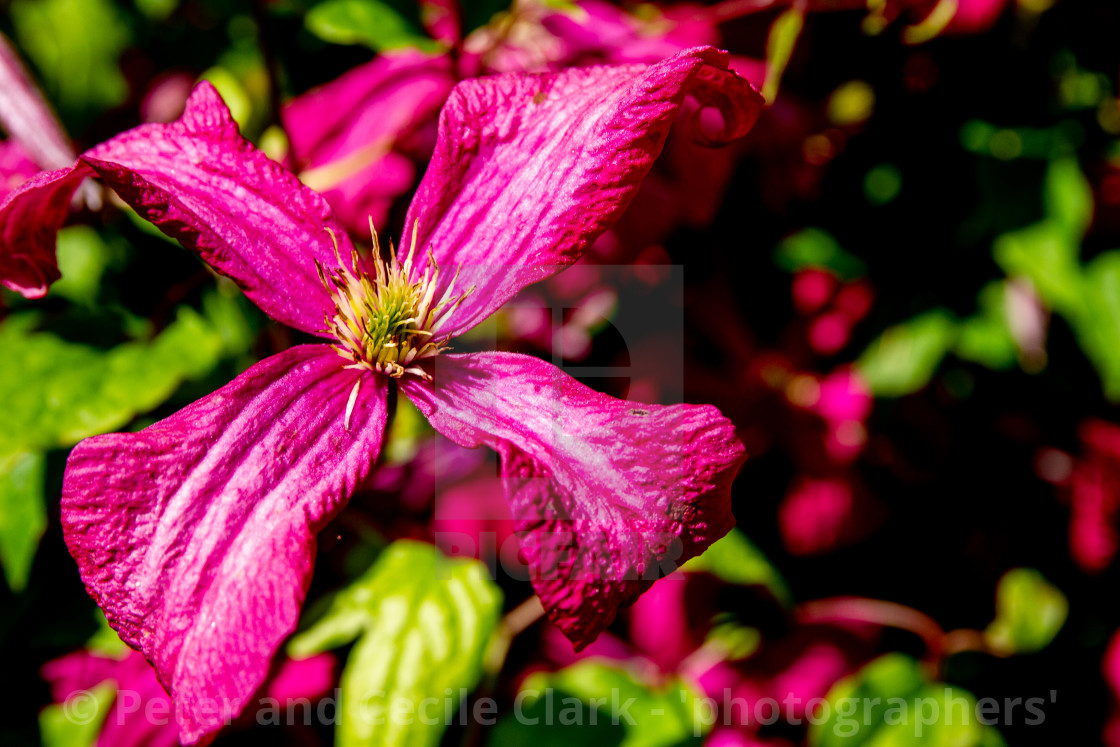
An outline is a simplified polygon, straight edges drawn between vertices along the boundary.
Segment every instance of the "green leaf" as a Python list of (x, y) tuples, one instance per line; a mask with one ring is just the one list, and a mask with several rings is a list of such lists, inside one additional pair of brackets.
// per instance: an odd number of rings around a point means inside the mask
[(24, 451), (12, 453), (0, 453), (0, 560), (9, 588), (18, 593), (25, 588), (38, 545), (47, 525), (47, 515), (44, 501), (45, 457), (41, 452)]
[(1085, 269), (1082, 280), (1079, 306), (1066, 315), (1074, 330), (1081, 348), (1094, 365), (1102, 381), (1105, 397), (1114, 402), (1120, 401), (1120, 251), (1113, 251), (1100, 254)]
[(886, 330), (861, 356), (855, 366), (876, 397), (898, 397), (918, 391), (927, 384), (940, 362), (956, 341), (958, 329), (957, 324), (949, 313), (938, 308)]
[(1068, 602), (1063, 593), (1049, 582), (1036, 570), (1025, 568), (1009, 570), (1000, 580), (996, 592), (996, 617), (983, 634), (992, 651), (1005, 655), (1036, 652), (1046, 647), (1062, 628), (1068, 613)]
[(91, 747), (97, 739), (104, 721), (116, 696), (117, 688), (110, 680), (100, 684), (91, 689), (75, 693), (67, 703), (49, 706), (39, 713), (39, 727), (42, 747)]
[(630, 671), (602, 660), (588, 659), (556, 672), (533, 674), (524, 681), (518, 696), (521, 718), (505, 717), (497, 724), (489, 741), (490, 745), (501, 746), (549, 747), (572, 744), (613, 745), (620, 747), (666, 747), (700, 743), (700, 737), (708, 731), (708, 720), (701, 718), (701, 699), (684, 681), (672, 678), (658, 686), (646, 684)]
[(1077, 309), (1081, 302), (1080, 289), (1081, 270), (1078, 258), (1079, 243), (1069, 235), (1064, 227), (1055, 221), (1044, 221), (1019, 230), (1004, 234), (997, 238), (993, 246), (993, 258), (1009, 276), (1025, 276), (1030, 280), (1043, 302), (1060, 313), (1066, 314)]
[(179, 0), (134, 0), (137, 10), (145, 16), (153, 21), (164, 21), (170, 17), (175, 11), (179, 4)]
[(940, 35), (952, 20), (957, 11), (957, 3), (953, 0), (938, 0), (933, 6), (925, 18), (918, 22), (903, 28), (901, 35), (903, 42), (908, 45), (915, 45), (927, 42)]
[(198, 378), (212, 370), (222, 357), (232, 351), (226, 348), (227, 341), (211, 322), (188, 307), (181, 307), (176, 320), (151, 342), (130, 342), (105, 350), (69, 342), (49, 333), (32, 331), (36, 318), (31, 315), (13, 315), (0, 324), (0, 348), (6, 355), (6, 364), (0, 372), (0, 408), (6, 415), (0, 422), (0, 450), (40, 450), (70, 446), (83, 438), (122, 427), (138, 414), (148, 411), (166, 400), (185, 378)]
[(767, 40), (766, 53), (766, 68), (765, 79), (761, 93), (767, 103), (772, 103), (777, 95), (781, 79), (801, 33), (804, 22), (804, 10), (795, 5), (784, 11), (772, 22)]
[(97, 631), (87, 640), (85, 647), (89, 652), (120, 660), (125, 658), (132, 651), (119, 637), (117, 633), (110, 627), (102, 609), (96, 608), (96, 614), (98, 625)]
[(379, 0), (328, 0), (310, 9), (305, 18), (305, 26), (311, 33), (328, 42), (348, 45), (361, 44), (378, 51), (409, 47), (414, 47), (430, 51), (438, 51), (439, 45), (427, 37), (392, 6)]
[(899, 169), (892, 164), (884, 163), (875, 166), (868, 171), (864, 179), (863, 186), (865, 198), (873, 205), (880, 206), (888, 204), (897, 197), (902, 187), (902, 175)]
[(401, 397), (398, 402), (396, 411), (389, 430), (384, 439), (385, 443), (382, 454), (386, 464), (402, 464), (414, 459), (420, 447), (433, 432), (427, 420), (411, 402)]
[(12, 0), (10, 14), (21, 49), (26, 52), (40, 74), (49, 99), (68, 114), (87, 117), (124, 102), (128, 94), (128, 86), (117, 59), (130, 42), (130, 32), (121, 13), (109, 0)]
[(1018, 349), (1008, 326), (1004, 303), (1007, 283), (996, 281), (984, 286), (978, 297), (979, 312), (961, 323), (954, 353), (964, 359), (970, 360), (995, 370), (1006, 370), (1016, 364)]
[(681, 569), (687, 572), (708, 572), (728, 583), (747, 586), (757, 585), (766, 587), (780, 603), (789, 604), (791, 600), (790, 592), (781, 574), (762, 552), (739, 529), (734, 529), (717, 541), (702, 554), (686, 562)]
[(230, 115), (243, 131), (253, 126), (252, 119), (255, 113), (252, 99), (239, 77), (229, 70), (220, 66), (214, 66), (201, 73), (200, 80), (205, 80), (212, 84), (228, 107), (230, 111)]
[(806, 228), (785, 238), (776, 248), (774, 258), (777, 265), (782, 269), (792, 272), (811, 267), (829, 269), (843, 279), (853, 279), (864, 275), (866, 270), (864, 263), (856, 257), (843, 250), (832, 235), (822, 230), (814, 228)]
[(1053, 159), (1048, 168), (1044, 185), (1044, 204), (1047, 217), (1061, 227), (1072, 240), (1079, 240), (1085, 233), (1092, 219), (1094, 203), (1092, 189), (1074, 157)]
[(212, 332), (217, 334), (223, 354), (229, 356), (245, 354), (250, 350), (255, 340), (257, 331), (254, 321), (261, 313), (243, 294), (233, 281), (226, 278), (218, 278), (217, 285), (213, 292), (205, 293), (201, 300), (203, 318), (207, 326)]
[[(289, 644), (290, 654), (302, 656), (342, 645), (358, 637), (347, 661), (341, 683), (341, 719), (336, 742), (343, 747), (358, 745), (437, 745), (446, 724), (443, 715), (446, 696), (456, 705), (461, 694), (474, 688), (480, 680), (484, 656), (499, 620), (502, 592), (486, 577), (486, 567), (474, 560), (445, 558), (434, 546), (406, 540), (394, 542), (359, 580), (333, 597), (324, 615)], [(439, 718), (425, 717), (425, 713), (439, 714)]]
[(704, 647), (722, 651), (723, 658), (728, 661), (737, 661), (745, 658), (757, 651), (762, 640), (761, 631), (756, 628), (743, 625), (731, 619), (717, 619), (705, 639)]
[(66, 298), (80, 305), (92, 306), (97, 299), (103, 274), (110, 264), (121, 257), (122, 253), (105, 242), (93, 227), (77, 225), (60, 229), (57, 238), (57, 260), (62, 277), (50, 287), (50, 295)]
[(809, 744), (813, 747), (856, 747), (860, 745), (900, 747), (993, 747), (1004, 743), (997, 730), (982, 723), (977, 717), (975, 697), (964, 689), (930, 681), (919, 663), (902, 654), (888, 654), (878, 658), (835, 685), (828, 694), (828, 719), (813, 721), (809, 729)]

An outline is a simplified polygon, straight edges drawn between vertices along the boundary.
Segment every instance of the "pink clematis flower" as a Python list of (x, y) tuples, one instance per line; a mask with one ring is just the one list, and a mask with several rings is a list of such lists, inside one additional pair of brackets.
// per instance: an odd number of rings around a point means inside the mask
[(244, 141), (212, 86), (200, 83), (178, 123), (142, 125), (86, 152), (72, 168), (36, 175), (0, 205), (0, 264), (6, 281), (35, 293), (56, 273), (52, 241), (79, 180), (96, 173), (142, 215), (236, 281), (270, 317), (325, 340), (268, 357), (219, 390), (141, 432), (96, 436), (77, 445), (68, 461), (61, 500), (64, 535), (88, 589), (123, 640), (145, 653), (174, 699), (182, 741), (195, 743), (240, 711), (263, 680), (276, 648), (294, 628), (312, 573), (317, 533), (340, 509), (369, 472), (381, 446), (393, 381), (445, 437), (465, 447), (488, 446), (499, 452), (512, 515), (536, 590), (554, 623), (579, 647), (587, 645), (667, 566), (700, 553), (733, 525), (728, 491), (744, 455), (730, 422), (711, 406), (636, 404), (596, 393), (540, 359), (495, 352), (447, 354), (448, 341), (479, 323), (524, 287), (573, 263), (625, 208), (659, 152), (687, 94), (721, 112), (722, 130), (705, 129), (705, 117), (684, 123), (698, 140), (714, 143), (745, 134), (761, 106), (757, 92), (728, 69), (727, 54), (697, 47), (655, 65), (575, 69), (553, 74), (495, 76), (458, 85), (443, 110), (436, 153), (406, 216), (411, 235), (405, 257), (361, 259), (323, 198)]
[[(356, 234), (364, 232), (368, 216), (380, 225), (396, 201), (414, 186), (415, 164), (426, 161), (432, 152), (434, 125), (440, 108), (457, 81), (496, 73), (557, 71), (565, 68), (595, 64), (653, 63), (692, 47), (719, 45), (717, 21), (701, 13), (702, 8), (687, 3), (656, 11), (652, 5), (645, 8), (651, 18), (640, 18), (624, 9), (600, 0), (583, 1), (577, 10), (559, 9), (539, 0), (521, 0), (464, 39), (459, 35), (458, 4), (449, 0), (431, 0), (423, 5), (429, 32), (456, 53), (429, 54), (410, 49), (389, 51), (288, 102), (280, 113), (291, 142), (290, 165), (305, 183), (323, 194), (346, 228)], [(626, 228), (627, 244), (645, 248), (648, 235), (662, 241), (667, 230), (683, 222), (692, 226), (709, 222), (730, 179), (736, 159), (695, 145), (689, 138), (670, 138), (661, 166), (644, 185)], [(742, 73), (742, 61), (733, 59), (732, 69)], [(618, 256), (611, 261), (628, 262), (630, 257)]]
[(281, 112), (291, 146), (290, 165), (307, 185), (322, 193), (345, 227), (355, 233), (364, 229), (370, 217), (377, 225), (385, 221), (394, 201), (414, 186), (416, 174), (414, 160), (424, 160), (430, 155), (432, 144), (423, 134), (434, 125), (440, 110), (457, 81), (448, 55), (432, 55), (413, 50), (402, 50), (384, 54), (329, 83), (292, 100)]
[(1087, 419), (1080, 424), (1078, 435), (1082, 445), (1081, 453), (1074, 459), (1053, 450), (1049, 451), (1049, 467), (1043, 477), (1061, 485), (1063, 494), (1070, 506), (1069, 542), (1072, 559), (1086, 573), (1102, 573), (1112, 565), (1120, 546), (1120, 426), (1098, 419)]

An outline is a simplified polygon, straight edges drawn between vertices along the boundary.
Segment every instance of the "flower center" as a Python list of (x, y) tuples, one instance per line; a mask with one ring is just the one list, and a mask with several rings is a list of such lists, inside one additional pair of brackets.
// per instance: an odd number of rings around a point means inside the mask
[(334, 315), (326, 314), (326, 330), (339, 342), (333, 348), (350, 363), (345, 368), (365, 368), (398, 378), (409, 372), (431, 381), (431, 376), (418, 365), (422, 359), (435, 357), (448, 346), (449, 336), (439, 336), (439, 330), (451, 312), (474, 290), (473, 286), (456, 297), (453, 293), (458, 272), (439, 299), (435, 300), (440, 270), (429, 251), (427, 264), (419, 278), (413, 278), (413, 262), (417, 239), (418, 224), (414, 224), (411, 244), (406, 259), (401, 263), (391, 242), (388, 261), (382, 258), (379, 242), (371, 221), (370, 227), (374, 245), (373, 275), (364, 270), (355, 249), (348, 265), (342, 260), (335, 234), (329, 229), (339, 267), (327, 270), (316, 260), (316, 267), (321, 281), (334, 301)]

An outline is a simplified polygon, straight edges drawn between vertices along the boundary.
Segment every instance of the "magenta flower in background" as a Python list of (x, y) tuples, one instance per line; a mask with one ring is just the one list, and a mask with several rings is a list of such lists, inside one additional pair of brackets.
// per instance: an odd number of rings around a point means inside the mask
[(1098, 574), (1104, 572), (1113, 564), (1120, 545), (1120, 426), (1103, 420), (1088, 417), (1079, 426), (1080, 453), (1075, 457), (1053, 449), (1044, 449), (1036, 460), (1036, 470), (1042, 478), (1058, 485), (1070, 508), (1069, 545), (1071, 558), (1085, 573)]
[(1103, 658), (1101, 667), (1104, 679), (1110, 691), (1110, 712), (1105, 724), (1102, 740), (1107, 747), (1120, 747), (1120, 631), (1114, 631), (1110, 639)]
[[(537, 0), (521, 2), (463, 40), (460, 35), (457, 2), (443, 0), (424, 4), (428, 30), (448, 48), (463, 48), (456, 53), (428, 54), (413, 50), (391, 50), (286, 103), (281, 114), (291, 145), (289, 164), (305, 183), (322, 193), (345, 226), (354, 234), (364, 233), (369, 216), (378, 225), (385, 219), (394, 201), (412, 189), (418, 164), (426, 161), (432, 152), (437, 113), (457, 81), (496, 73), (553, 71), (592, 64), (653, 63), (691, 47), (719, 45), (719, 34), (715, 19), (701, 14), (699, 6), (683, 5), (657, 11), (655, 18), (643, 19), (607, 2), (583, 2), (578, 9), (560, 10)], [(707, 222), (718, 204), (734, 166), (735, 159), (696, 145), (688, 138), (671, 138), (666, 150), (671, 178), (654, 173), (635, 204), (631, 243), (642, 249), (651, 229), (638, 226)], [(742, 61), (732, 58), (732, 68), (743, 74)], [(655, 231), (656, 240), (662, 240), (666, 230)]]
[(178, 732), (173, 720), (163, 724), (157, 723), (161, 717), (145, 718), (145, 706), (152, 715), (161, 712), (165, 718), (170, 716), (170, 709), (148, 705), (168, 698), (151, 666), (138, 652), (128, 651), (122, 659), (83, 649), (48, 662), (42, 667), (41, 676), (51, 685), (52, 699), (57, 703), (64, 703), (76, 694), (89, 690), (106, 681), (113, 681), (119, 691), (127, 691), (129, 695), (116, 697), (110, 709), (111, 713), (102, 726), (95, 743), (96, 747), (174, 747), (179, 744)]
[(23, 148), (13, 140), (0, 141), (0, 201), (21, 184), (40, 170)]
[[(752, 652), (737, 657), (713, 642), (709, 635), (723, 611), (714, 603), (724, 582), (704, 572), (681, 572), (659, 581), (630, 608), (628, 643), (607, 633), (582, 652), (572, 653), (552, 630), (542, 630), (543, 660), (529, 665), (529, 672), (542, 668), (561, 669), (590, 656), (615, 661), (641, 678), (656, 681), (672, 674), (692, 683), (721, 709), (714, 721), (716, 725), (704, 744), (774, 744), (758, 740), (759, 721), (752, 717), (760, 699), (771, 699), (780, 706), (774, 717), (796, 724), (805, 720), (807, 704), (813, 698), (824, 698), (839, 680), (857, 670), (873, 658), (883, 629), (872, 623), (839, 619), (816, 622), (801, 619), (795, 609), (782, 629), (763, 633), (760, 644)], [(740, 595), (727, 597), (741, 601)]]
[[(56, 169), (66, 167), (74, 162), (76, 155), (62, 127), (6, 37), (0, 33), (0, 127), (11, 137), (10, 141), (0, 142), (0, 199), (40, 169)], [(95, 210), (100, 206), (100, 196), (91, 184), (82, 188), (80, 198)]]
[[(83, 693), (107, 681), (114, 682), (117, 693), (95, 742), (95, 747), (175, 747), (181, 743), (168, 698), (158, 679), (156, 672), (140, 653), (129, 651), (122, 657), (82, 649), (48, 662), (42, 668), (42, 677), (50, 684), (53, 701), (62, 704), (77, 693)], [(300, 697), (313, 702), (330, 692), (335, 682), (336, 660), (329, 654), (321, 654), (304, 659), (285, 659), (279, 661), (258, 694), (262, 698), (271, 698), (283, 704)]]
[(623, 211), (657, 156), (687, 94), (720, 116), (697, 116), (684, 123), (694, 138), (713, 145), (747, 132), (762, 102), (750, 85), (729, 71), (727, 54), (699, 47), (655, 65), (574, 69), (555, 74), (495, 76), (458, 85), (443, 110), (435, 155), (408, 212), (407, 258), (360, 257), (323, 198), (244, 141), (212, 86), (200, 84), (178, 123), (142, 125), (84, 153), (73, 167), (36, 176), (0, 204), (0, 249), (6, 281), (35, 295), (57, 274), (52, 247), (72, 192), (85, 176), (97, 174), (137, 211), (235, 281), (272, 318), (325, 339), (267, 358), (221, 389), (141, 432), (96, 436), (77, 445), (68, 462), (62, 497), (63, 532), (87, 587), (123, 640), (145, 653), (174, 699), (182, 740), (195, 743), (241, 710), (265, 677), (274, 652), (295, 625), (312, 574), (316, 535), (370, 471), (381, 446), (391, 378), (441, 433), (462, 446), (488, 445), (500, 454), (510, 507), (536, 590), (552, 621), (580, 648), (588, 644), (655, 579), (660, 566), (694, 557), (731, 527), (729, 488), (744, 455), (730, 422), (710, 406), (657, 406), (616, 400), (587, 388), (543, 360), (506, 353), (447, 354), (447, 342), (485, 319), (518, 291), (572, 263)]
[(417, 170), (413, 162), (426, 159), (431, 152), (437, 115), (457, 81), (448, 55), (431, 55), (411, 49), (386, 53), (336, 79), (289, 102), (281, 112), (290, 143), (289, 164), (305, 184), (322, 193), (347, 229), (355, 233), (365, 230), (369, 220), (383, 224), (394, 201), (414, 186)]
[(799, 556), (822, 554), (856, 543), (874, 531), (882, 521), (883, 509), (867, 492), (854, 473), (843, 472), (820, 478), (802, 475), (792, 482), (778, 509), (779, 528), (784, 546), (790, 554)]

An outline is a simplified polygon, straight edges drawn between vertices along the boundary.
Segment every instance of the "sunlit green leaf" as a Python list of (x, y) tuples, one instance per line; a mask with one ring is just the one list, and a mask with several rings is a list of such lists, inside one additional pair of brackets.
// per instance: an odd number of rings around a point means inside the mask
[(956, 0), (939, 0), (922, 20), (903, 28), (901, 36), (904, 42), (909, 45), (915, 45), (927, 42), (935, 38), (945, 30), (957, 12), (957, 5)]
[(850, 279), (862, 276), (866, 269), (864, 263), (856, 257), (843, 250), (832, 235), (820, 229), (807, 228), (788, 236), (776, 248), (774, 258), (777, 265), (790, 272), (812, 267), (830, 269), (843, 279)]
[(98, 627), (96, 632), (87, 640), (85, 647), (88, 651), (107, 657), (122, 659), (132, 650), (119, 638), (117, 633), (109, 625), (103, 611), (98, 608), (96, 612)]
[(42, 747), (91, 747), (95, 742), (116, 695), (117, 687), (112, 681), (106, 681), (91, 689), (77, 692), (65, 703), (48, 706), (39, 713), (39, 727)]
[(918, 391), (927, 384), (944, 356), (951, 348), (956, 340), (957, 324), (947, 311), (934, 310), (886, 330), (879, 339), (871, 344), (856, 363), (857, 369), (875, 396), (898, 397)]
[(230, 42), (211, 67), (204, 71), (200, 77), (212, 83), (228, 106), (243, 135), (250, 139), (256, 139), (268, 123), (272, 104), (270, 75), (263, 55), (259, 29), (255, 20), (250, 15), (238, 14), (231, 18), (227, 26), (227, 32)]
[(85, 117), (121, 103), (128, 95), (128, 86), (117, 59), (130, 42), (130, 33), (126, 20), (110, 0), (13, 0), (10, 6), (10, 15), (21, 48), (35, 65), (49, 98), (66, 113)]
[(446, 558), (433, 545), (401, 540), (387, 548), (365, 575), (333, 597), (324, 615), (290, 642), (289, 651), (298, 656), (337, 647), (359, 638), (347, 660), (341, 683), (341, 719), (336, 738), (341, 747), (353, 745), (437, 745), (445, 725), (445, 697), (457, 707), (461, 694), (474, 688), (481, 677), (483, 659), (501, 611), (501, 591), (486, 577), (485, 566), (475, 560)]
[(1045, 221), (1000, 236), (993, 246), (993, 257), (1003, 270), (1011, 277), (1020, 275), (1028, 278), (1045, 304), (1063, 314), (1081, 304), (1080, 287), (1081, 268), (1078, 261), (1079, 245), (1060, 224), (1053, 221)]
[(9, 588), (17, 592), (25, 588), (38, 544), (46, 528), (47, 518), (44, 497), (45, 458), (41, 452), (21, 451), (12, 453), (0, 453), (0, 562)]
[(1053, 160), (1048, 168), (1044, 186), (1044, 204), (1047, 216), (1061, 227), (1072, 240), (1078, 240), (1083, 236), (1092, 219), (1094, 206), (1092, 190), (1074, 157), (1066, 157)]
[(785, 604), (790, 603), (790, 594), (787, 586), (779, 571), (745, 534), (737, 529), (733, 529), (710, 547), (703, 554), (688, 561), (681, 568), (687, 572), (708, 572), (729, 583), (741, 585), (758, 585), (766, 587), (776, 599)]
[(45, 449), (70, 446), (84, 437), (120, 428), (137, 415), (162, 403), (184, 380), (206, 375), (229, 350), (225, 345), (232, 341), (201, 315), (187, 307), (181, 308), (175, 321), (150, 342), (130, 342), (105, 350), (69, 342), (52, 334), (32, 331), (35, 317), (24, 315), (9, 317), (0, 326), (0, 349), (5, 351), (7, 365), (0, 369), (0, 407), (6, 415), (0, 422), (0, 449)]
[(974, 361), (992, 369), (1003, 370), (1015, 365), (1017, 357), (1017, 347), (1008, 327), (1004, 299), (1006, 284), (1002, 282), (993, 282), (984, 287), (978, 297), (979, 312), (961, 323), (955, 349), (956, 354), (964, 359)]
[(215, 290), (203, 295), (201, 303), (203, 315), (208, 327), (219, 336), (222, 350), (227, 355), (237, 355), (248, 351), (255, 339), (256, 330), (251, 319), (257, 315), (258, 310), (242, 293), (233, 281), (225, 278), (219, 278)]
[(801, 33), (804, 22), (804, 10), (796, 5), (782, 12), (771, 24), (766, 47), (766, 70), (765, 79), (761, 92), (766, 102), (772, 103), (777, 95), (781, 79)]
[(253, 103), (248, 93), (238, 77), (224, 67), (215, 66), (204, 71), (200, 78), (209, 82), (214, 86), (229, 109), (231, 117), (237, 122), (240, 128), (244, 129), (250, 125), (250, 119), (254, 113)]
[(722, 657), (728, 661), (735, 661), (748, 657), (758, 649), (762, 639), (761, 632), (756, 628), (740, 624), (732, 620), (716, 620), (705, 638), (705, 647), (714, 648), (722, 652)]
[(1068, 603), (1064, 594), (1034, 569), (1018, 568), (1007, 572), (1000, 580), (996, 592), (996, 617), (983, 633), (988, 644), (994, 651), (1004, 654), (1031, 653), (1045, 648), (1062, 628), (1068, 613)]
[(415, 47), (432, 51), (438, 49), (438, 45), (427, 37), (390, 4), (379, 0), (328, 0), (311, 9), (305, 19), (306, 29), (326, 41), (338, 44), (362, 44), (378, 51), (409, 47)]
[(888, 654), (877, 659), (835, 685), (828, 694), (828, 717), (822, 720), (814, 720), (809, 730), (809, 744), (813, 747), (848, 747), (889, 745), (893, 747), (993, 747), (1004, 744), (999, 732), (977, 719), (975, 697), (966, 690), (930, 681), (918, 662), (902, 654)]
[(166, 19), (175, 11), (179, 4), (179, 0), (134, 0), (137, 8), (143, 15), (155, 21), (161, 21)]
[(700, 738), (708, 731), (710, 720), (702, 718), (700, 699), (684, 681), (673, 678), (656, 686), (643, 682), (633, 673), (612, 663), (593, 659), (581, 661), (558, 672), (537, 673), (526, 679), (519, 692), (520, 717), (501, 719), (488, 742), (495, 747), (548, 747), (571, 744), (614, 745), (621, 747), (666, 747), (700, 743)]
[(62, 277), (50, 287), (50, 294), (68, 299), (82, 305), (93, 305), (99, 293), (102, 276), (109, 265), (124, 254), (103, 240), (96, 230), (88, 226), (77, 225), (60, 229), (57, 239), (57, 260)]
[(392, 464), (402, 464), (414, 458), (421, 444), (432, 432), (427, 420), (411, 402), (401, 397), (398, 402), (396, 411), (390, 428), (386, 435), (383, 455), (386, 462)]
[(1120, 401), (1120, 250), (1100, 254), (1085, 268), (1081, 289), (1080, 304), (1076, 311), (1067, 314), (1082, 349), (1095, 366), (1101, 379), (1105, 394), (1111, 401)]

